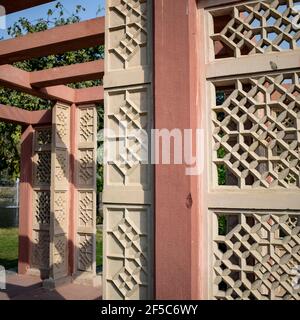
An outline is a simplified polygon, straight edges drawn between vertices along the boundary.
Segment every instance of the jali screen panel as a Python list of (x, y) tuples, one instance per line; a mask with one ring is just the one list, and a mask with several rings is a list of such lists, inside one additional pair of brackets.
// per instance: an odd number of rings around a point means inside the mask
[[(210, 169), (208, 176), (208, 237), (210, 245), (208, 254), (210, 271), (208, 297), (215, 299), (283, 299), (300, 300), (300, 287), (298, 283), (299, 268), (300, 210), (300, 106), (299, 65), (295, 63), (299, 48), (300, 30), (294, 23), (296, 14), (293, 8), (299, 1), (285, 1), (252, 1), (206, 9), (204, 13), (207, 39), (207, 91), (206, 110), (209, 133), (208, 158)], [(255, 65), (255, 73), (251, 73), (251, 66)], [(245, 72), (245, 64), (249, 64), (249, 69)]]

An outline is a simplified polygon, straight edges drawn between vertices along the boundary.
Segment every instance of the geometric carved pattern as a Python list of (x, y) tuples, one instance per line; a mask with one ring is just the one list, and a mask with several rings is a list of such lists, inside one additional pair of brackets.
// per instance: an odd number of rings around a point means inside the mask
[(77, 156), (79, 165), (76, 166), (77, 184), (77, 200), (77, 241), (76, 245), (77, 249), (77, 254), (76, 269), (78, 278), (89, 281), (96, 276), (96, 228), (96, 161), (97, 139), (97, 110), (95, 105), (81, 106), (76, 109), (79, 115), (77, 125), (78, 125), (77, 142)]
[(51, 243), (50, 250), (50, 263), (51, 261), (50, 277), (54, 282), (68, 275), (68, 228), (69, 202), (71, 199), (69, 193), (69, 183), (70, 142), (71, 110), (70, 106), (57, 103), (54, 107), (52, 113), (52, 129), (55, 134), (52, 143), (52, 168), (51, 193), (51, 210), (52, 214), (50, 219), (51, 221), (50, 239)]
[(79, 235), (78, 247), (79, 245), (78, 252), (79, 255), (78, 260), (78, 269), (82, 271), (92, 271), (93, 263), (93, 245), (94, 247), (93, 240), (93, 235)]
[(285, 73), (277, 75), (271, 75), (235, 80), (233, 87), (228, 96), (217, 97), (217, 105), (213, 109), (214, 162), (218, 168), (222, 166), (227, 172), (227, 185), (233, 185), (242, 188), (260, 188), (300, 188), (300, 96), (299, 73)]
[(68, 128), (69, 124), (68, 122), (69, 118), (67, 109), (61, 108), (58, 113), (56, 117), (56, 132), (57, 138), (59, 142), (65, 144), (65, 145), (68, 144), (68, 141), (66, 140), (68, 136)]
[(57, 150), (56, 155), (56, 164), (55, 173), (56, 183), (63, 183), (67, 178), (67, 162), (68, 164), (67, 156), (68, 156), (66, 151), (61, 150)]
[(94, 219), (93, 220), (94, 212), (94, 199), (93, 192), (80, 192), (79, 195), (80, 199), (79, 200), (79, 226), (82, 227), (93, 227)]
[(50, 128), (46, 128), (48, 129), (41, 129), (37, 130), (37, 133), (36, 142), (38, 146), (47, 146), (51, 145), (52, 135), (52, 129)]
[(49, 232), (47, 231), (33, 231), (33, 236), (32, 257), (32, 267), (35, 267), (39, 269), (49, 269), (49, 244), (50, 246)]
[(233, 56), (237, 57), (245, 55), (257, 54), (261, 54), (269, 52), (277, 52), (300, 48), (300, 34), (299, 29), (293, 26), (293, 20), (297, 13), (292, 7), (299, 5), (299, 1), (288, 0), (276, 1), (259, 1), (233, 6), (229, 13), (227, 9), (222, 15), (222, 9), (214, 11), (213, 14), (215, 17), (215, 24), (219, 30), (211, 38), (214, 42), (216, 46), (222, 48), (223, 52), (227, 50), (227, 56)]
[(113, 136), (107, 138), (112, 150), (117, 150), (115, 159), (109, 159), (110, 169), (108, 170), (114, 171), (110, 175), (111, 177), (118, 176), (121, 183), (127, 185), (134, 182), (141, 183), (141, 181), (147, 182), (147, 177), (140, 175), (147, 174), (143, 170), (142, 162), (148, 160), (147, 156), (148, 146), (147, 134), (149, 123), (148, 115), (149, 111), (148, 96), (148, 87), (140, 87), (138, 88), (130, 89), (114, 92), (112, 91), (109, 95), (110, 99), (108, 103), (108, 114), (109, 128)]
[(34, 268), (41, 272), (42, 277), (48, 277), (49, 263), (50, 237), (49, 233), (50, 223), (50, 193), (51, 171), (51, 148), (52, 132), (51, 127), (42, 127), (40, 128), (35, 128), (33, 138), (33, 144), (34, 148), (33, 153), (33, 193), (32, 216), (33, 223), (32, 226), (31, 268)]
[(37, 224), (48, 225), (50, 224), (50, 192), (48, 191), (36, 191), (35, 194), (35, 205), (34, 210), (35, 220)]
[(60, 232), (66, 228), (66, 217), (68, 213), (67, 212), (67, 197), (66, 192), (57, 192), (55, 193), (54, 206), (54, 214), (55, 220), (54, 218), (55, 223), (54, 228), (55, 233)]
[(93, 186), (94, 180), (95, 161), (94, 156), (94, 152), (96, 152), (92, 149), (88, 150), (80, 150), (79, 153), (79, 184), (82, 186)]
[(56, 236), (54, 243), (53, 263), (55, 268), (56, 268), (56, 272), (59, 272), (61, 268), (62, 269), (61, 272), (64, 272), (64, 269), (66, 261), (66, 242), (65, 235), (57, 237)]
[[(142, 299), (147, 296), (147, 288), (149, 284), (148, 257), (148, 234), (142, 230), (147, 226), (143, 225), (138, 227), (136, 218), (137, 214), (141, 214), (141, 221), (143, 221), (144, 216), (148, 212), (145, 210), (137, 211), (130, 209), (123, 209), (123, 214), (118, 217), (122, 220), (116, 220), (115, 225), (109, 226), (107, 230), (107, 234), (111, 243), (110, 250), (106, 255), (110, 262), (108, 267), (116, 271), (108, 271), (110, 274), (106, 280), (114, 285), (122, 299), (131, 299), (138, 298)], [(113, 210), (110, 215), (114, 215)], [(108, 217), (114, 219), (112, 216)]]
[(80, 132), (80, 142), (92, 142), (94, 137), (94, 107), (91, 108), (81, 109), (80, 110), (80, 126), (79, 124)]
[[(213, 248), (214, 260), (214, 297), (218, 299), (232, 300), (233, 299), (255, 299), (262, 300), (269, 299), (300, 300), (300, 290), (295, 273), (299, 267), (300, 263), (300, 217), (299, 213), (283, 213), (258, 213), (224, 214), (220, 213), (215, 215), (215, 219), (219, 219), (219, 230), (215, 227)], [(223, 222), (220, 228), (220, 221), (224, 221)]]
[(44, 151), (42, 152), (37, 152), (36, 155), (36, 161), (35, 166), (36, 170), (35, 183), (37, 185), (48, 185), (50, 184), (51, 176), (51, 152), (49, 151)]
[(145, 58), (145, 50), (147, 46), (147, 0), (124, 0), (112, 1), (110, 0), (108, 6), (110, 13), (111, 25), (109, 31), (110, 46), (108, 50), (109, 54), (108, 58), (110, 61), (110, 69), (116, 69), (132, 67), (141, 63), (141, 57)]
[(104, 186), (103, 201), (105, 226), (104, 233), (104, 268), (103, 295), (104, 299), (114, 300), (119, 299), (123, 300), (152, 299), (152, 257), (151, 252), (152, 234), (152, 171), (149, 151), (152, 123), (152, 60), (152, 9), (154, 2), (150, 0), (107, 0), (106, 5), (106, 25), (105, 76), (104, 80), (105, 96), (105, 134), (104, 139), (105, 151)]

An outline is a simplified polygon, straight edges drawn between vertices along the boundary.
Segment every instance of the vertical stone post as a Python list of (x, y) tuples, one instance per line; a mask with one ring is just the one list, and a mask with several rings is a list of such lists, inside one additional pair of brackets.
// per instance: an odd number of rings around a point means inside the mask
[(70, 106), (57, 103), (53, 109), (52, 134), (52, 149), (51, 172), (51, 204), (50, 227), (50, 278), (44, 284), (48, 287), (54, 287), (66, 281), (69, 274), (68, 265), (68, 232), (70, 196), (69, 188), (70, 174), (69, 166), (70, 162)]
[(33, 130), (32, 126), (28, 126), (22, 133), (21, 142), (21, 159), (20, 194), (19, 222), (19, 253), (18, 272), (21, 274), (26, 274), (30, 267), (30, 259), (31, 237), (31, 231), (32, 229), (31, 224), (32, 202), (32, 161), (33, 139)]
[(153, 186), (152, 168), (150, 162), (150, 151), (148, 161), (142, 158), (145, 146), (137, 135), (142, 130), (148, 134), (150, 145), (150, 133), (152, 125), (152, 0), (144, 0), (128, 1), (122, 0), (107, 0), (106, 5), (106, 33), (105, 76), (104, 80), (105, 96), (105, 129), (108, 130), (105, 137), (105, 151), (110, 152), (116, 151), (116, 157), (109, 158), (104, 167), (104, 173), (105, 177), (103, 197), (104, 207), (104, 278), (103, 289), (104, 299), (149, 299), (153, 297), (153, 272), (153, 233), (152, 229), (153, 221)]
[[(33, 181), (32, 185), (33, 191), (32, 199), (26, 199), (32, 204), (31, 217), (32, 232), (31, 241), (31, 268), (30, 273), (38, 275), (46, 279), (49, 275), (49, 254), (50, 232), (50, 197), (51, 169), (51, 149), (52, 131), (51, 127), (35, 127), (33, 137), (33, 147), (30, 151), (33, 155)], [(27, 148), (31, 148), (29, 144)]]
[(74, 138), (75, 140), (75, 157), (76, 161), (75, 170), (76, 192), (74, 199), (76, 216), (75, 225), (75, 241), (76, 245), (75, 264), (75, 270), (74, 281), (78, 283), (85, 283), (91, 285), (97, 285), (95, 275), (96, 277), (96, 189), (97, 133), (97, 111), (95, 105), (76, 106), (76, 130)]

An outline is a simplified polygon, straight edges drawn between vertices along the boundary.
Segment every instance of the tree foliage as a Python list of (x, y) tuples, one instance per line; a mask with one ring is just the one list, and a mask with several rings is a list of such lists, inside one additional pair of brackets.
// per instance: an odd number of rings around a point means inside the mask
[[(26, 18), (22, 17), (10, 27), (8, 29), (8, 34), (12, 37), (19, 37), (26, 34), (44, 31), (50, 28), (79, 22), (81, 13), (86, 9), (80, 5), (75, 6), (73, 13), (68, 13), (62, 4), (59, 1), (53, 8), (48, 10), (45, 18), (41, 18), (35, 21), (30, 21)], [(20, 139), (22, 128), (16, 125), (0, 123), (0, 178), (14, 179), (20, 175)], [(104, 54), (103, 46), (96, 46), (96, 47), (54, 55), (18, 62), (13, 65), (28, 72), (46, 69), (97, 60), (103, 58)], [(53, 106), (53, 102), (34, 97), (30, 95), (6, 88), (0, 87), (0, 103), (17, 107), (32, 111), (51, 108)], [(88, 87), (101, 84), (101, 81), (86, 81), (81, 83), (69, 84), (69, 87), (78, 88)], [(99, 108), (100, 125), (103, 118), (103, 110)]]

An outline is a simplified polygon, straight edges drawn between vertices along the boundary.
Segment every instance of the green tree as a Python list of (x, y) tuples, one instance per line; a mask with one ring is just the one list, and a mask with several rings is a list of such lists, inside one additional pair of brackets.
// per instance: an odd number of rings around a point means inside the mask
[[(76, 23), (80, 21), (80, 14), (86, 9), (79, 5), (76, 6), (73, 13), (68, 14), (63, 5), (59, 1), (53, 8), (47, 11), (46, 18), (41, 18), (35, 21), (30, 21), (23, 16), (8, 29), (8, 34), (12, 37), (17, 37), (31, 33), (43, 31), (53, 27)], [(0, 123), (0, 178), (5, 176), (7, 178), (14, 179), (20, 175), (20, 145), (21, 127), (10, 124)], [(103, 46), (96, 46), (96, 47), (55, 55), (17, 62), (13, 65), (28, 72), (75, 64), (104, 58), (104, 50)], [(35, 110), (47, 109), (53, 107), (53, 102), (34, 97), (14, 90), (0, 87), (0, 103), (22, 108), (30, 111)], [(87, 81), (68, 85), (71, 87), (76, 88), (81, 88), (93, 86), (101, 84), (101, 81)], [(103, 123), (103, 108), (99, 107), (99, 124)], [(100, 176), (99, 188), (102, 189), (102, 181)], [(101, 173), (102, 167), (98, 167)]]

